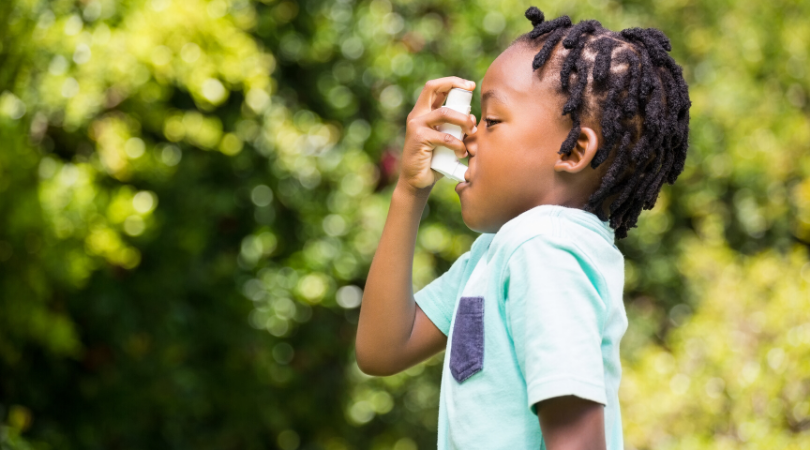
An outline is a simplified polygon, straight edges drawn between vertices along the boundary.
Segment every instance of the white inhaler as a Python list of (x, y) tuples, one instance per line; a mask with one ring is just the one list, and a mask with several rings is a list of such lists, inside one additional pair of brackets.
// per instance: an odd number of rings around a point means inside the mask
[[(449, 178), (459, 182), (465, 182), (464, 175), (467, 169), (456, 157), (454, 151), (444, 146), (438, 146), (434, 149), (430, 168)], [(442, 107), (447, 107), (466, 115), (470, 115), (472, 96), (473, 92), (458, 88), (452, 88), (449, 92), (446, 102)], [(439, 131), (449, 134), (460, 140), (464, 137), (461, 127), (457, 125), (448, 123), (444, 123), (439, 127)]]

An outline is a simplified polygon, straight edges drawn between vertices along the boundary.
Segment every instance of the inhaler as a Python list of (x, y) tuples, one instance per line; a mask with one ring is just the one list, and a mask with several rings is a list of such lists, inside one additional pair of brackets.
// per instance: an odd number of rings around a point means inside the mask
[[(430, 168), (441, 173), (445, 176), (459, 182), (465, 182), (464, 175), (467, 169), (456, 157), (454, 151), (444, 146), (438, 146), (434, 149)], [(446, 102), (442, 107), (446, 107), (462, 113), (468, 115), (470, 114), (472, 97), (472, 91), (456, 88), (452, 88), (449, 92)], [(439, 127), (439, 131), (449, 134), (460, 140), (464, 137), (461, 127), (457, 125), (449, 123), (444, 123)]]

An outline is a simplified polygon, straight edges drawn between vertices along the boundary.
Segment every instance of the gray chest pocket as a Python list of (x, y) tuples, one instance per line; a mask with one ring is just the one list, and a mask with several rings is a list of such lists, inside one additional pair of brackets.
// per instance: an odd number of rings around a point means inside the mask
[(454, 378), (460, 383), (481, 370), (483, 366), (484, 346), (484, 297), (461, 297), (456, 314), (453, 330), (450, 359), (450, 371)]

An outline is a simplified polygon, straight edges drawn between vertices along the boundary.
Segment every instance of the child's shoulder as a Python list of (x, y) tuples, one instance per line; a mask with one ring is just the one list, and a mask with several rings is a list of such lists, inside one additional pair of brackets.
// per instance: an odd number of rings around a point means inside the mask
[(558, 251), (583, 254), (595, 251), (618, 251), (614, 245), (614, 233), (607, 223), (599, 220), (597, 216), (584, 210), (555, 205), (540, 205), (517, 216), (505, 224), (492, 237), (488, 250), (491, 260), (494, 258), (506, 263), (516, 251), (541, 252), (554, 252)]

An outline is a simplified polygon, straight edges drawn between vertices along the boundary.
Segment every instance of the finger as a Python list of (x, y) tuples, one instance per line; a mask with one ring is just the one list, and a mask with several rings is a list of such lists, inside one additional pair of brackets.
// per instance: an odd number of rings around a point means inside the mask
[(434, 148), (439, 146), (443, 146), (454, 151), (456, 157), (460, 159), (467, 156), (467, 149), (465, 144), (460, 140), (449, 134), (434, 130), (428, 129), (425, 133), (425, 137), (424, 141)]
[(415, 104), (413, 111), (417, 116), (425, 114), (438, 107), (433, 106), (439, 95), (443, 95), (441, 102), (443, 102), (451, 88), (459, 88), (469, 90), (474, 90), (475, 86), (475, 82), (454, 76), (431, 80), (427, 82)]
[(465, 114), (454, 110), (450, 108), (439, 108), (421, 117), (425, 124), (431, 127), (437, 128), (445, 123), (449, 123), (460, 126), (463, 134), (472, 134), (472, 130), (475, 126), (474, 116)]
[(445, 92), (437, 92), (431, 106), (431, 109), (434, 110), (443, 106), (444, 102), (446, 101), (447, 97), (449, 94), (449, 90)]

